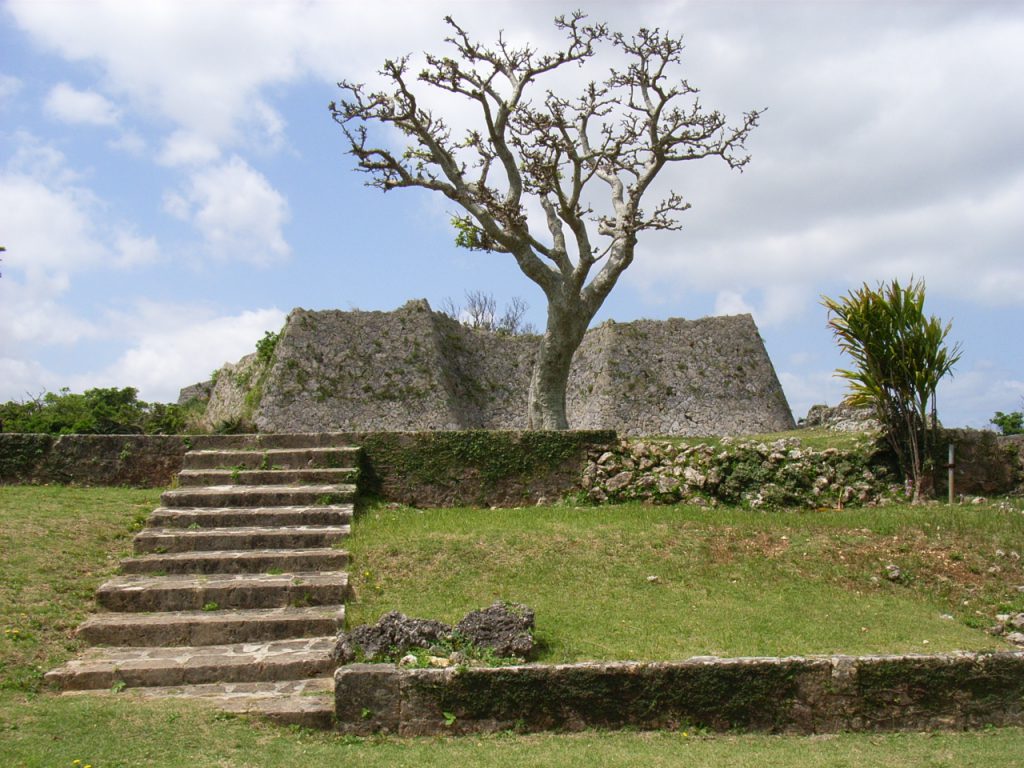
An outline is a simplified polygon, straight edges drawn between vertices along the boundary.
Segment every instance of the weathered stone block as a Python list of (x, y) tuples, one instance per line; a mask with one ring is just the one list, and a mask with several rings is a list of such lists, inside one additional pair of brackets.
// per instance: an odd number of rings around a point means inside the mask
[[(388, 665), (381, 673), (387, 706), (375, 705), (377, 692), (349, 684), (338, 692), (340, 727), (354, 733), (370, 733), (376, 729), (351, 720), (377, 717), (374, 705), (398, 719), (388, 721), (387, 730), (405, 735), (488, 732), (512, 729), (526, 731), (632, 727), (644, 728), (704, 727), (717, 730), (817, 733), (900, 730), (952, 729), (1024, 723), (1024, 652), (985, 654), (943, 654), (932, 656), (745, 658), (734, 659), (696, 658), (681, 662), (646, 663), (626, 662), (506, 667), (399, 670)], [(350, 695), (363, 696), (362, 704)]]
[(342, 733), (362, 736), (377, 733), (398, 733), (402, 719), (400, 685), (403, 673), (391, 665), (353, 664), (340, 667), (335, 674), (335, 697), (338, 728)]

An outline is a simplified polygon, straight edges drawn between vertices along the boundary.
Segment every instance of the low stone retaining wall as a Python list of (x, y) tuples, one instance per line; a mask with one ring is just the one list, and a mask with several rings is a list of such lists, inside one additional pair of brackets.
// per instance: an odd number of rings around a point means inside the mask
[(935, 463), (937, 467), (935, 489), (937, 498), (943, 499), (948, 491), (947, 473), (944, 468), (948, 459), (948, 443), (955, 444), (954, 471), (954, 493), (986, 496), (1008, 493), (1021, 486), (1024, 480), (1024, 436), (998, 436), (989, 430), (951, 429), (945, 431), (936, 448)]
[[(860, 448), (846, 450), (805, 448), (794, 438), (766, 442), (726, 438), (720, 443), (690, 445), (661, 440), (619, 440), (612, 431), (535, 432), (481, 431), (322, 433), (329, 440), (340, 439), (363, 448), (363, 490), (384, 500), (419, 506), (509, 506), (530, 504), (584, 490), (595, 503), (639, 500), (657, 503), (730, 503), (754, 507), (793, 506), (831, 507), (877, 501), (888, 493), (897, 477), (867, 437)], [(211, 448), (245, 443), (247, 435), (152, 436), (148, 435), (53, 435), (0, 433), (0, 483), (162, 486), (172, 483), (188, 447)], [(957, 430), (949, 432), (957, 444), (956, 493), (986, 495), (1010, 492), (1023, 479), (1024, 441), (979, 431)], [(937, 497), (945, 495), (945, 471), (937, 472)]]
[[(616, 434), (606, 431), (530, 432), (475, 431), (413, 432), (320, 433), (315, 437), (326, 445), (349, 444), (363, 448), (361, 491), (385, 500), (418, 506), (505, 506), (534, 504), (541, 498), (555, 499), (579, 490), (579, 482), (589, 455), (602, 452), (616, 442)], [(0, 484), (74, 483), (84, 485), (131, 485), (154, 487), (169, 485), (181, 467), (185, 450), (246, 447), (263, 436), (239, 435), (150, 436), (140, 435), (76, 435), (60, 436), (0, 433)], [(309, 440), (309, 435), (296, 435), (297, 445)], [(274, 435), (276, 445), (290, 436)]]
[(352, 435), (352, 444), (363, 447), (364, 465), (363, 490), (386, 500), (417, 506), (509, 506), (534, 504), (543, 499), (554, 500), (579, 490), (581, 477), (590, 455), (605, 451), (617, 441), (614, 431), (559, 431), (453, 431), (408, 433), (364, 433)]
[(753, 508), (793, 506), (837, 508), (849, 504), (875, 503), (890, 493), (896, 478), (885, 454), (876, 447), (872, 438), (865, 436), (860, 447), (842, 450), (831, 448), (820, 450), (804, 447), (797, 438), (762, 441), (724, 438), (720, 443), (683, 444), (656, 440), (620, 440), (608, 451), (592, 456), (584, 472), (582, 484), (591, 499), (597, 503), (639, 500), (656, 503), (737, 504)]
[(159, 487), (169, 485), (181, 468), (184, 454), (188, 450), (189, 438), (181, 436), (139, 435), (64, 435), (0, 433), (0, 484), (76, 484), (88, 486), (124, 486)]
[(549, 730), (573, 731), (589, 728), (687, 729), (806, 733), (956, 729), (1024, 723), (1024, 652), (982, 654), (964, 653), (924, 656), (811, 657), (718, 659), (700, 657), (674, 663), (594, 663), (488, 668), (404, 669), (389, 665), (352, 664), (338, 668), (335, 677), (336, 712), (340, 731), (358, 736), (384, 732), (405, 736), (481, 733), (511, 730), (526, 732)]

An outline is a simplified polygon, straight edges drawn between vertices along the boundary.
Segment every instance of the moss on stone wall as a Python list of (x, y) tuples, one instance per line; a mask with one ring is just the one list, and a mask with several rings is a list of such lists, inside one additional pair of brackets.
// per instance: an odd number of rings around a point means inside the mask
[(56, 438), (50, 435), (38, 434), (15, 434), (10, 433), (0, 435), (0, 483), (27, 483), (32, 482), (38, 468), (44, 461)]
[(70, 483), (91, 486), (128, 485), (142, 487), (156, 487), (168, 485), (181, 468), (184, 454), (188, 447), (189, 437), (162, 435), (66, 435), (56, 438), (46, 435), (0, 433), (0, 484)]
[(994, 654), (967, 658), (937, 657), (879, 659), (860, 665), (856, 677), (856, 696), (863, 722), (880, 728), (899, 727), (898, 718), (914, 719), (949, 716), (956, 712), (969, 721), (980, 713), (983, 720), (990, 722), (994, 711), (1001, 709), (1006, 717), (1021, 713), (1024, 700), (1024, 679), (1021, 675), (1020, 659), (1007, 654)]
[(391, 500), (420, 505), (491, 504), (535, 503), (539, 497), (561, 496), (576, 490), (590, 451), (612, 445), (616, 434), (607, 431), (571, 432), (511, 432), (472, 430), (411, 433), (369, 433), (352, 437), (364, 449), (364, 491)]
[(345, 665), (337, 671), (335, 690), (340, 731), (365, 736), (383, 729), (404, 736), (417, 736), (505, 731), (580, 730), (586, 728), (706, 728), (716, 730), (822, 733), (872, 731), (952, 729), (1021, 723), (1024, 713), (1024, 653), (959, 653), (928, 656), (707, 659), (656, 663), (616, 662), (545, 666), (535, 665), (495, 668), (403, 669), (388, 665)]
[(670, 727), (698, 727), (722, 730), (737, 728), (774, 731), (787, 722), (798, 691), (799, 665), (781, 664), (769, 667), (748, 665), (682, 666), (649, 664), (632, 666), (576, 665), (554, 670), (549, 667), (494, 669), (463, 669), (441, 679), (436, 675), (410, 676), (410, 683), (424, 699), (435, 701), (438, 708), (470, 721), (529, 722), (532, 729), (560, 729), (570, 727), (620, 727), (627, 725)]

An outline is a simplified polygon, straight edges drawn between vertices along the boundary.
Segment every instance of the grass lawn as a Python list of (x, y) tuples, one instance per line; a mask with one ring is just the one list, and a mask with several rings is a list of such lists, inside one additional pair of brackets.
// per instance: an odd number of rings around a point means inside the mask
[(70, 633), (94, 607), (93, 594), (97, 586), (116, 572), (118, 560), (130, 554), (131, 538), (158, 503), (160, 491), (152, 489), (0, 486), (0, 611), (0, 689), (37, 691), (45, 672), (66, 660), (81, 646)]
[(97, 768), (206, 768), (213, 765), (234, 768), (336, 768), (347, 766), (390, 768), (430, 766), (593, 768), (684, 766), (688, 768), (865, 768), (953, 768), (1019, 765), (1024, 743), (1024, 729), (1010, 728), (970, 733), (914, 734), (867, 734), (814, 737), (617, 732), (525, 736), (505, 734), (483, 737), (397, 739), (391, 738), (353, 739), (331, 734), (284, 728), (167, 702), (136, 705), (125, 701), (43, 696), (26, 699), (0, 692), (0, 758), (5, 765), (47, 768), (72, 768), (73, 759)]
[[(782, 439), (796, 439), (803, 447), (816, 450), (831, 448), (842, 450), (860, 449), (870, 445), (877, 438), (864, 432), (839, 432), (823, 427), (801, 428), (780, 432), (740, 436), (731, 438), (731, 442), (768, 443)], [(695, 437), (691, 436), (663, 436), (657, 437), (630, 438), (635, 442), (667, 442), (679, 445), (696, 445), (705, 444), (716, 446), (722, 444), (723, 438), (718, 436)]]
[[(987, 507), (855, 510), (834, 513), (714, 511), (683, 507), (542, 508), (518, 510), (429, 510), (370, 508), (358, 518), (350, 545), (359, 600), (349, 609), (352, 621), (372, 620), (390, 608), (450, 620), (497, 597), (524, 601), (536, 608), (542, 660), (685, 657), (697, 653), (739, 654), (927, 650), (998, 647), (1001, 643), (979, 630), (1001, 609), (1024, 609), (1023, 574), (1015, 553), (1024, 553), (1024, 515), (1017, 511)], [(137, 703), (123, 697), (58, 697), (40, 688), (40, 673), (70, 657), (79, 648), (70, 631), (93, 606), (92, 591), (129, 551), (131, 535), (158, 500), (159, 490), (0, 487), (0, 764), (35, 766), (171, 766), (333, 766), (343, 765), (626, 766), (955, 766), (1015, 764), (1024, 748), (1024, 730), (1013, 728), (965, 734), (849, 735), (816, 738), (624, 732), (444, 739), (357, 739), (277, 727), (180, 703)], [(891, 561), (904, 570), (904, 582), (872, 581)]]
[[(655, 507), (632, 504), (597, 508), (552, 507), (511, 510), (370, 508), (358, 520), (348, 547), (353, 553), (352, 579), (358, 598), (348, 609), (349, 625), (374, 622), (384, 612), (397, 608), (410, 615), (455, 621), (468, 611), (499, 598), (527, 603), (536, 610), (540, 662), (679, 659), (695, 655), (745, 656), (843, 653), (856, 654), (995, 649), (1008, 645), (984, 632), (999, 611), (1024, 611), (1024, 573), (1019, 553), (1024, 553), (1024, 514), (991, 506), (849, 509), (838, 512), (714, 510), (683, 506)], [(895, 582), (886, 579), (886, 565), (898, 565), (902, 578)]]

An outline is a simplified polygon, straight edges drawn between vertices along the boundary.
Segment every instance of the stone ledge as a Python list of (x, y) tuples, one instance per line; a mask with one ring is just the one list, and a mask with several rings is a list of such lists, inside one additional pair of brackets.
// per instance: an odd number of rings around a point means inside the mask
[[(388, 501), (419, 506), (519, 506), (578, 492), (590, 452), (607, 450), (617, 442), (614, 430), (579, 430), (562, 432), (469, 430), (434, 432), (372, 432), (164, 436), (67, 435), (62, 437), (0, 433), (0, 484), (75, 483), (85, 485), (114, 485), (167, 486), (182, 467), (187, 448), (199, 451), (264, 451), (300, 449), (309, 445), (343, 451), (339, 444), (360, 446), (360, 492)], [(267, 494), (268, 486), (244, 486), (232, 494), (220, 495), (208, 488), (185, 488), (167, 493), (174, 507), (192, 507), (198, 499), (202, 507), (227, 507), (257, 504), (252, 494)], [(288, 502), (280, 498), (272, 498), (274, 507)]]
[(751, 658), (724, 659), (702, 656), (679, 662), (627, 662), (521, 666), (493, 668), (402, 669), (388, 665), (353, 664), (338, 668), (335, 677), (336, 725), (343, 733), (361, 735), (384, 732), (405, 736), (481, 733), (509, 730), (526, 732), (628, 727), (642, 729), (708, 728), (714, 730), (805, 733), (955, 729), (1024, 723), (1024, 652), (1002, 652), (899, 656)]

